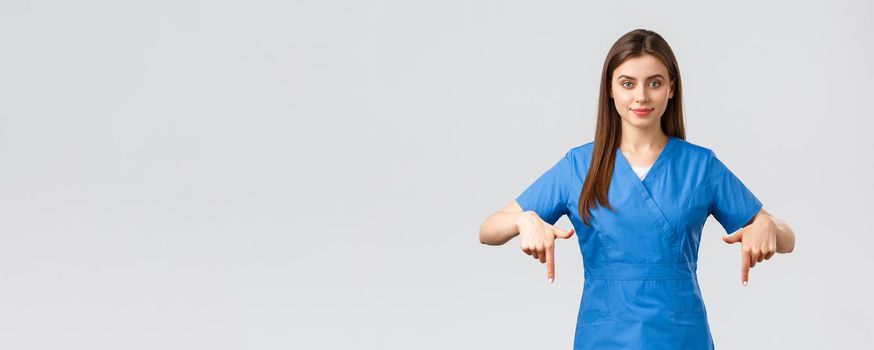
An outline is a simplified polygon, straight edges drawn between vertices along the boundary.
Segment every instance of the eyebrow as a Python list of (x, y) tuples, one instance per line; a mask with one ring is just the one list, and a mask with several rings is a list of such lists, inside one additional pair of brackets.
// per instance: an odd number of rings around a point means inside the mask
[[(629, 79), (632, 80), (636, 80), (636, 78), (625, 75), (621, 75), (616, 79), (618, 80), (624, 77)], [(647, 80), (658, 77), (665, 78), (660, 74), (657, 74), (647, 77)]]

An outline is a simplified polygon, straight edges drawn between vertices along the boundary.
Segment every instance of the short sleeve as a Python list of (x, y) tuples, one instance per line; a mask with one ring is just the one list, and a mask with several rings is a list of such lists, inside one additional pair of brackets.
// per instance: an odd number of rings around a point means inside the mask
[(568, 214), (567, 205), (567, 199), (568, 189), (572, 167), (571, 153), (569, 151), (565, 156), (539, 177), (531, 184), (519, 195), (515, 199), (524, 211), (535, 211), (541, 219), (550, 224), (554, 224), (563, 215)]
[(709, 183), (712, 193), (712, 199), (709, 212), (723, 227), (728, 235), (733, 233), (741, 228), (755, 216), (763, 206), (759, 199), (716, 157), (715, 153), (711, 152)]

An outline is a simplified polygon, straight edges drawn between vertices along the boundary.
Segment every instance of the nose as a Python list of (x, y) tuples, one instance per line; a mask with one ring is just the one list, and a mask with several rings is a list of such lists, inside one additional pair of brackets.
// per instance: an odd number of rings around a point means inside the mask
[(648, 96), (647, 91), (643, 85), (642, 84), (636, 88), (634, 94), (634, 98), (637, 104), (639, 105), (644, 103), (648, 101)]

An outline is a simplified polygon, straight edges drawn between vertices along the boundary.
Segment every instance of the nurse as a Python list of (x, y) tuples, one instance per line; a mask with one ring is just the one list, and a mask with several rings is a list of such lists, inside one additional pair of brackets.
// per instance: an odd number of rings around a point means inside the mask
[[(637, 29), (624, 35), (611, 47), (603, 66), (596, 129), (593, 141), (572, 148), (505, 207), (489, 216), (480, 227), (480, 242), (490, 245), (501, 245), (518, 235), (522, 251), (546, 266), (548, 284), (554, 281), (554, 245), (556, 239), (567, 239), (576, 235), (582, 256), (585, 278), (578, 314), (573, 349), (714, 349), (705, 307), (697, 279), (698, 248), (704, 223), (711, 214), (725, 230), (724, 242), (740, 245), (740, 281), (746, 287), (750, 269), (779, 253), (790, 253), (794, 248), (794, 232), (787, 222), (765, 211), (760, 201), (712, 150), (685, 140), (681, 79), (676, 59), (670, 47), (660, 35), (649, 30)], [(574, 228), (567, 230), (553, 226), (562, 215), (567, 215)]]

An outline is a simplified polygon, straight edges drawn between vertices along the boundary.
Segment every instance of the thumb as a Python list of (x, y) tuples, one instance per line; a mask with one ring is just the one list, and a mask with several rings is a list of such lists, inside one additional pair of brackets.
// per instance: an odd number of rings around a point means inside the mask
[(554, 231), (553, 229), (554, 234), (557, 238), (561, 238), (566, 239), (571, 237), (574, 233), (574, 229), (573, 228), (569, 229), (571, 230), (565, 231), (556, 227), (554, 227)]
[(738, 242), (742, 242), (742, 234), (740, 231), (733, 234), (724, 236), (722, 237), (723, 241), (729, 244), (738, 243)]

